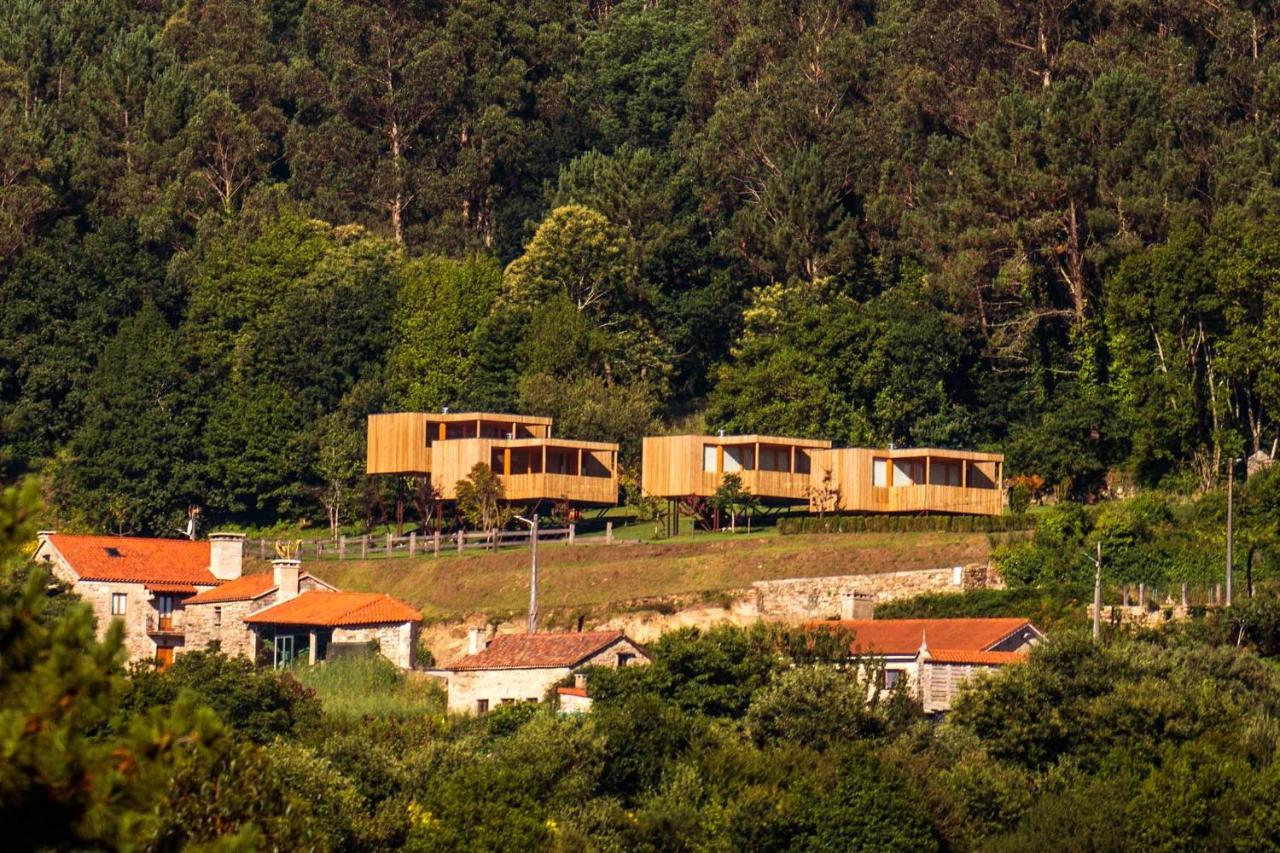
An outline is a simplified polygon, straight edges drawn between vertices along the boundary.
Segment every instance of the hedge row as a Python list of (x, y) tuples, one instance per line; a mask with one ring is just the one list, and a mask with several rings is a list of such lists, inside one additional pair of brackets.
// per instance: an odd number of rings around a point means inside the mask
[(897, 532), (951, 531), (956, 532), (999, 532), (1029, 530), (1034, 527), (1034, 518), (1027, 514), (1010, 514), (999, 516), (831, 516), (820, 518), (815, 516), (782, 518), (778, 522), (778, 530), (783, 535), (806, 533)]

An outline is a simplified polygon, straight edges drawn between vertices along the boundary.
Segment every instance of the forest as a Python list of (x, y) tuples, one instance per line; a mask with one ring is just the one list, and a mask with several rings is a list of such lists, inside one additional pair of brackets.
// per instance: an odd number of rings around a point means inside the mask
[(1185, 0), (791, 0), (530, 0), (9, 0), (0, 10), (0, 475), (41, 474), (46, 499), (65, 525), (138, 534), (180, 529), (193, 505), (212, 523), (266, 524), (323, 518), (322, 502), (339, 493), (350, 516), (373, 517), (379, 501), (361, 475), (364, 415), (394, 409), (515, 410), (554, 416), (561, 436), (619, 441), (632, 464), (644, 433), (686, 427), (823, 437), (841, 443), (991, 448), (1007, 452), (1009, 468), (1060, 497), (1091, 499), (1150, 484), (1191, 494), (1217, 485), (1230, 459), (1275, 447), (1280, 406), (1280, 11), (1268, 3)]

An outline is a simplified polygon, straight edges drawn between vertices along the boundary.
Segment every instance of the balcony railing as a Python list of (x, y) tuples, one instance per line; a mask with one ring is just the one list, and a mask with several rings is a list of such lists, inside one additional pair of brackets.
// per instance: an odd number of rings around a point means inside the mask
[(154, 611), (146, 613), (146, 630), (149, 635), (158, 636), (182, 636), (185, 632), (185, 613), (180, 610), (176, 610), (170, 614), (162, 615)]

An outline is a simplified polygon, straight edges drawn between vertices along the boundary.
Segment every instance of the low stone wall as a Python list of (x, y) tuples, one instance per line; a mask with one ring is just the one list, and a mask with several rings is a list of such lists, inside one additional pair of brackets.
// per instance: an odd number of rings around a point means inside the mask
[[(760, 581), (752, 584), (756, 610), (761, 618), (802, 620), (847, 618), (850, 596), (857, 602), (879, 603), (928, 593), (953, 592), (999, 586), (998, 582), (989, 566), (985, 563), (945, 568), (887, 573)], [(854, 618), (870, 618), (869, 609), (854, 603)]]

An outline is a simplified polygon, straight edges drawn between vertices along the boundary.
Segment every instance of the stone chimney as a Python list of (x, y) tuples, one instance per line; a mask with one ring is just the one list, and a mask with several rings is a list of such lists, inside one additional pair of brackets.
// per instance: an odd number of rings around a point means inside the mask
[(277, 603), (281, 603), (297, 597), (299, 593), (300, 563), (299, 559), (276, 559), (272, 560), (274, 583), (278, 588)]
[(840, 600), (840, 619), (846, 621), (871, 619), (874, 615), (874, 600), (865, 594), (861, 595), (855, 592), (842, 592)]
[(487, 645), (484, 641), (485, 629), (472, 627), (468, 632), (468, 654), (473, 655), (478, 653)]
[(210, 571), (218, 580), (229, 581), (241, 577), (243, 565), (243, 546), (244, 534), (227, 532), (214, 532), (209, 535), (210, 549)]
[(583, 673), (575, 673), (574, 678), (574, 687), (585, 690), (587, 686), (587, 676)]

